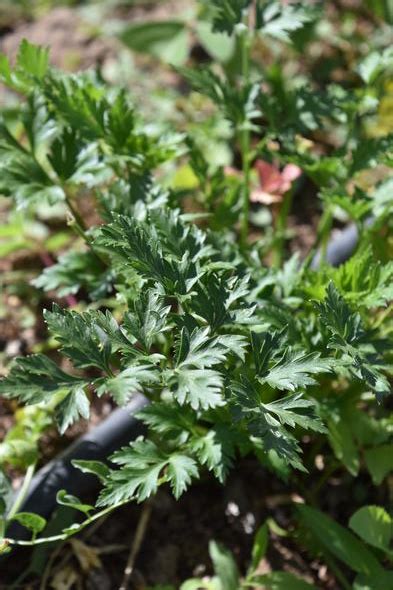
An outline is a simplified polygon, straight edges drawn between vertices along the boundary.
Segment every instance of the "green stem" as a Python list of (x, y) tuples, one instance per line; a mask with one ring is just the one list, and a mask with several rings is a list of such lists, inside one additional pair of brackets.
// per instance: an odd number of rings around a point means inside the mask
[(323, 224), (320, 241), (321, 245), (321, 262), (322, 264), (326, 261), (327, 249), (330, 233), (332, 228), (333, 220), (333, 215), (330, 209), (328, 209), (323, 220)]
[(13, 539), (7, 539), (8, 545), (19, 546), (31, 546), (65, 540), (70, 537), (78, 533), (87, 526), (120, 507), (130, 502), (132, 498), (131, 499), (122, 501), (114, 505), (104, 509), (83, 521), (78, 528), (72, 530), (68, 532), (64, 532), (60, 534), (28, 541)]
[(284, 198), (279, 211), (276, 222), (276, 233), (277, 237), (276, 241), (274, 254), (273, 263), (275, 267), (280, 267), (284, 258), (285, 240), (285, 234), (287, 226), (288, 217), (292, 206), (293, 198), (293, 189), (290, 189), (285, 193)]
[(30, 486), (36, 467), (36, 463), (30, 465), (27, 469), (24, 479), (23, 483), (16, 498), (7, 515), (7, 522), (11, 521), (18, 512), (24, 500)]
[(375, 328), (379, 328), (383, 324), (385, 320), (391, 316), (393, 309), (393, 303), (392, 303), (383, 311), (381, 313), (377, 319), (375, 324), (374, 325)]
[[(250, 192), (250, 175), (251, 171), (250, 158), (250, 152), (251, 136), (247, 121), (243, 121), (243, 127), (240, 131), (240, 143), (242, 162), (243, 179), (242, 210), (240, 234), (242, 248), (246, 247), (249, 231), (249, 214)], [(250, 56), (251, 42), (249, 34), (249, 29), (245, 27), (241, 32), (240, 43), (241, 41), (241, 71), (242, 81), (245, 87), (249, 84), (250, 76)]]
[(93, 254), (103, 263), (105, 267), (108, 266), (108, 262), (95, 248), (92, 239), (88, 236), (87, 231), (88, 229), (83, 219), (72, 201), (72, 197), (67, 189), (64, 186), (63, 188), (65, 196), (65, 201), (69, 210), (75, 220), (72, 224), (77, 234), (84, 240), (86, 244), (90, 249)]
[(75, 226), (78, 232), (84, 237), (85, 241), (88, 241), (88, 237), (85, 234), (87, 228), (81, 216), (74, 205), (71, 198), (69, 194), (65, 190), (65, 200), (68, 207), (74, 219)]
[(243, 165), (243, 175), (244, 179), (243, 194), (242, 213), (241, 232), (241, 242), (243, 246), (246, 246), (249, 232), (249, 213), (250, 191), (250, 165), (248, 156), (245, 154), (248, 154), (250, 142), (249, 137), (249, 131), (242, 131), (242, 143)]
[(129, 587), (131, 578), (134, 571), (135, 562), (145, 537), (146, 533), (152, 510), (152, 506), (151, 501), (147, 501), (144, 505), (141, 514), (131, 547), (124, 574), (122, 582), (118, 590), (127, 590)]
[(327, 247), (331, 229), (333, 221), (333, 215), (329, 206), (323, 212), (318, 225), (317, 234), (316, 240), (313, 248), (307, 257), (305, 263), (305, 268), (309, 267), (313, 259), (319, 248), (321, 248), (321, 258), (320, 263), (322, 264), (326, 259)]

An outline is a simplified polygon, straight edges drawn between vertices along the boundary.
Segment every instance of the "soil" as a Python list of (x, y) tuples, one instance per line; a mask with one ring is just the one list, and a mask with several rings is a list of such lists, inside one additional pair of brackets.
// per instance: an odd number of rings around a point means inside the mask
[[(182, 581), (192, 576), (202, 577), (213, 573), (208, 551), (209, 540), (215, 539), (232, 551), (240, 569), (243, 574), (249, 564), (253, 537), (259, 526), (269, 517), (273, 517), (281, 527), (289, 526), (289, 503), (300, 496), (269, 475), (260, 465), (253, 461), (243, 461), (224, 487), (209, 478), (197, 484), (176, 503), (168, 493), (161, 492), (154, 501), (152, 515), (145, 539), (136, 563), (137, 573), (135, 577), (145, 584), (166, 584), (170, 579), (177, 589)], [(301, 555), (290, 540), (273, 535), (267, 557), (260, 566), (266, 572), (273, 568), (284, 569), (301, 575), (311, 582), (318, 580), (318, 569), (312, 570), (305, 555)], [(124, 518), (113, 520), (113, 527), (123, 526), (123, 535), (119, 529), (116, 538), (126, 538), (128, 527), (124, 526), (128, 519), (138, 515), (127, 508), (124, 512)], [(330, 580), (320, 588), (335, 589), (334, 581)]]
[[(143, 541), (135, 562), (135, 567), (130, 586), (134, 590), (142, 590), (154, 585), (172, 584), (177, 589), (186, 578), (212, 575), (212, 566), (208, 551), (209, 542), (213, 539), (231, 550), (242, 574), (246, 573), (250, 560), (253, 537), (257, 529), (267, 519), (273, 519), (277, 526), (275, 532), (271, 531), (268, 550), (258, 569), (262, 574), (274, 570), (284, 570), (302, 577), (320, 590), (340, 590), (340, 586), (318, 558), (294, 540), (294, 504), (303, 502), (305, 493), (295, 481), (291, 486), (275, 477), (254, 460), (243, 459), (224, 487), (206, 475), (176, 502), (167, 490), (161, 490), (151, 504), (152, 510)], [(89, 590), (116, 589), (120, 587), (129, 553), (143, 508), (132, 503), (79, 535), (77, 541), (73, 540), (55, 548), (54, 559), (48, 562), (40, 579), (34, 578), (18, 587), (34, 590), (39, 588), (43, 578), (48, 579), (48, 588), (79, 588)], [(354, 494), (350, 501), (342, 497), (342, 486), (348, 476), (342, 472), (331, 475), (325, 486), (324, 498), (318, 498), (318, 507), (336, 515), (339, 522), (346, 522), (354, 510), (362, 505), (363, 498)], [(310, 474), (309, 491), (317, 484), (320, 474), (316, 469)], [(60, 580), (74, 580), (75, 586), (60, 585)], [(279, 527), (290, 533), (282, 537)], [(363, 481), (362, 486), (371, 489), (369, 482)], [(15, 558), (10, 564), (11, 570), (15, 568)], [(9, 587), (0, 585), (1, 590)], [(20, 572), (20, 558), (17, 566)]]
[(73, 10), (66, 8), (57, 8), (47, 14), (37, 21), (22, 24), (15, 30), (5, 35), (0, 42), (0, 49), (12, 59), (16, 54), (20, 43), (25, 37), (32, 43), (50, 47), (50, 56), (52, 65), (59, 68), (69, 70), (79, 70), (97, 66), (114, 55), (115, 45), (113, 41), (97, 36), (84, 24)]

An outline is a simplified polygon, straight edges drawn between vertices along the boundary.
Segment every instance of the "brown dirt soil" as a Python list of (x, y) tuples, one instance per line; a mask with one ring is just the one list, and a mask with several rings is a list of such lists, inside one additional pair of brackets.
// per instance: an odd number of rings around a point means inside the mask
[(182, 12), (184, 12), (185, 7), (188, 9), (192, 8), (195, 4), (195, 0), (187, 0), (186, 2), (183, 0), (167, 0), (160, 2), (156, 0), (151, 1), (147, 0), (139, 5), (131, 6), (124, 5), (123, 7), (118, 7), (115, 11), (115, 16), (120, 16), (129, 20), (133, 20), (135, 21), (148, 19), (156, 21), (169, 19)]
[(34, 43), (50, 47), (51, 63), (56, 67), (68, 70), (86, 69), (103, 63), (103, 61), (113, 55), (115, 51), (115, 45), (113, 41), (100, 37), (96, 37), (91, 29), (81, 21), (75, 12), (67, 8), (57, 8), (35, 22), (23, 24), (0, 40), (0, 49), (13, 59), (16, 55), (20, 42), (25, 38)]
[[(272, 518), (278, 526), (289, 532), (287, 537), (271, 531), (267, 554), (259, 566), (260, 574), (275, 570), (285, 570), (305, 579), (320, 590), (341, 590), (334, 578), (319, 559), (308, 552), (294, 537), (296, 519), (293, 502), (301, 502), (303, 493), (295, 479), (290, 486), (271, 474), (255, 460), (243, 459), (230, 477), (224, 487), (206, 475), (176, 502), (168, 490), (161, 490), (152, 503), (152, 511), (142, 545), (136, 559), (130, 590), (146, 590), (152, 586), (170, 584), (177, 589), (185, 579), (212, 575), (212, 566), (208, 552), (209, 541), (214, 539), (232, 551), (241, 573), (245, 573), (250, 562), (252, 543), (255, 532), (267, 518)], [(47, 546), (48, 558), (40, 579), (34, 578), (18, 588), (38, 590), (44, 577), (47, 581), (45, 588), (92, 590), (115, 590), (119, 588), (143, 507), (131, 504), (82, 532), (76, 539), (57, 546)], [(354, 495), (350, 502), (342, 496), (342, 489), (337, 486), (336, 479), (333, 475), (327, 482), (324, 497), (319, 499), (319, 507), (327, 510), (341, 522), (346, 522), (354, 509), (361, 505), (361, 499)], [(319, 473), (315, 469), (310, 475), (310, 489), (318, 480)], [(346, 479), (345, 473), (340, 472), (340, 480)], [(71, 585), (62, 585), (66, 579)], [(1, 590), (9, 588), (0, 584)], [(15, 569), (15, 563), (9, 567)]]

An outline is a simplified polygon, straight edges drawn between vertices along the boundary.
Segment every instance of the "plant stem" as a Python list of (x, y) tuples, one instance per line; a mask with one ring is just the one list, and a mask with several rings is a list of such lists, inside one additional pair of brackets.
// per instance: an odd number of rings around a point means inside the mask
[(127, 562), (124, 572), (124, 576), (121, 584), (118, 590), (128, 590), (130, 579), (134, 570), (135, 561), (143, 541), (152, 510), (151, 502), (147, 502), (143, 507), (141, 516), (139, 520)]
[(104, 265), (105, 267), (109, 264), (102, 255), (96, 251), (92, 240), (87, 234), (88, 229), (83, 219), (72, 201), (72, 197), (67, 189), (64, 186), (63, 188), (65, 196), (65, 201), (69, 210), (72, 215), (74, 219), (73, 225), (77, 234), (83, 239), (92, 252)]
[(64, 544), (60, 544), (51, 554), (45, 568), (40, 584), (39, 590), (45, 590), (49, 585), (48, 583), (53, 564), (57, 558), (64, 549)]
[[(247, 243), (249, 228), (249, 214), (250, 192), (250, 174), (251, 170), (250, 161), (250, 150), (251, 136), (247, 121), (244, 119), (243, 126), (240, 131), (240, 144), (242, 160), (243, 181), (242, 210), (240, 234), (241, 244), (244, 248)], [(242, 82), (244, 86), (248, 86), (250, 79), (250, 57), (251, 41), (248, 27), (245, 22), (244, 30), (241, 31), (240, 41), (241, 45), (241, 70)]]
[(292, 188), (285, 193), (276, 221), (276, 231), (277, 237), (274, 251), (273, 264), (276, 267), (280, 267), (282, 263), (284, 257), (285, 241), (285, 232), (286, 230), (288, 217), (292, 206), (293, 198), (293, 190)]
[(73, 529), (69, 532), (64, 532), (53, 536), (36, 539), (28, 541), (13, 539), (6, 539), (9, 544), (15, 546), (31, 546), (58, 541), (64, 540), (78, 533), (87, 526), (120, 507), (129, 503), (133, 498), (119, 502), (100, 511), (83, 521), (78, 528)]
[(24, 500), (30, 486), (34, 473), (35, 473), (36, 463), (34, 463), (28, 466), (23, 482), (23, 483), (15, 500), (8, 513), (7, 518), (8, 523), (18, 512)]
[(320, 240), (321, 248), (321, 263), (326, 262), (327, 248), (330, 234), (332, 228), (333, 220), (333, 215), (330, 209), (329, 209), (323, 219), (323, 222)]
[(328, 242), (333, 221), (333, 213), (328, 206), (324, 211), (319, 221), (316, 240), (312, 250), (307, 257), (305, 263), (305, 268), (309, 268), (309, 267), (312, 262), (314, 257), (317, 253), (319, 248), (321, 248), (320, 257), (320, 264), (326, 261), (327, 248)]
[(248, 155), (250, 142), (249, 137), (249, 131), (244, 130), (242, 133), (242, 142), (243, 164), (243, 173), (244, 177), (243, 196), (242, 211), (241, 234), (241, 242), (244, 248), (245, 244), (246, 246), (249, 230), (249, 212), (250, 190), (250, 165)]
[[(72, 558), (73, 554), (72, 552), (65, 553), (65, 543), (61, 543), (51, 554), (50, 558), (44, 572), (39, 590), (45, 590), (48, 586), (48, 580), (51, 573), (53, 570), (53, 574), (62, 569), (63, 569)], [(100, 519), (95, 522), (82, 537), (83, 543), (96, 532), (102, 525), (106, 520), (110, 514), (106, 514)], [(60, 555), (62, 558), (57, 565), (53, 569), (52, 567), (55, 561)]]
[(85, 235), (87, 228), (81, 216), (74, 205), (71, 198), (69, 194), (65, 191), (65, 200), (68, 207), (71, 213), (74, 218), (74, 220), (77, 230), (78, 228), (78, 233), (83, 234), (85, 240), (89, 240), (88, 239)]

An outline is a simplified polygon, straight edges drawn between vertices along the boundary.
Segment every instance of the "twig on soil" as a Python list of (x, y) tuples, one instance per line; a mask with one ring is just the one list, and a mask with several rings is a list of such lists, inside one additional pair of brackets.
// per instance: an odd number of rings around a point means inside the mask
[[(40, 590), (44, 590), (47, 586), (48, 579), (52, 569), (53, 564), (55, 560), (63, 550), (65, 548), (66, 542), (60, 545), (58, 549), (53, 552), (51, 557), (45, 570), (43, 578), (46, 581), (41, 583)], [(84, 542), (94, 534), (98, 529), (106, 520), (109, 516), (109, 514), (105, 514), (102, 518), (96, 521), (92, 526), (87, 529), (85, 533), (82, 537)], [(72, 551), (68, 551), (54, 569), (53, 572), (54, 573), (64, 568), (71, 559), (73, 555)]]
[(151, 503), (147, 502), (143, 507), (141, 516), (139, 520), (136, 532), (131, 547), (122, 582), (118, 590), (128, 590), (129, 582), (134, 570), (135, 561), (140, 549), (146, 532), (152, 509)]
[(58, 556), (60, 555), (64, 548), (65, 543), (61, 543), (52, 553), (45, 568), (40, 584), (39, 590), (45, 590), (48, 586), (49, 579), (52, 569), (52, 567)]

